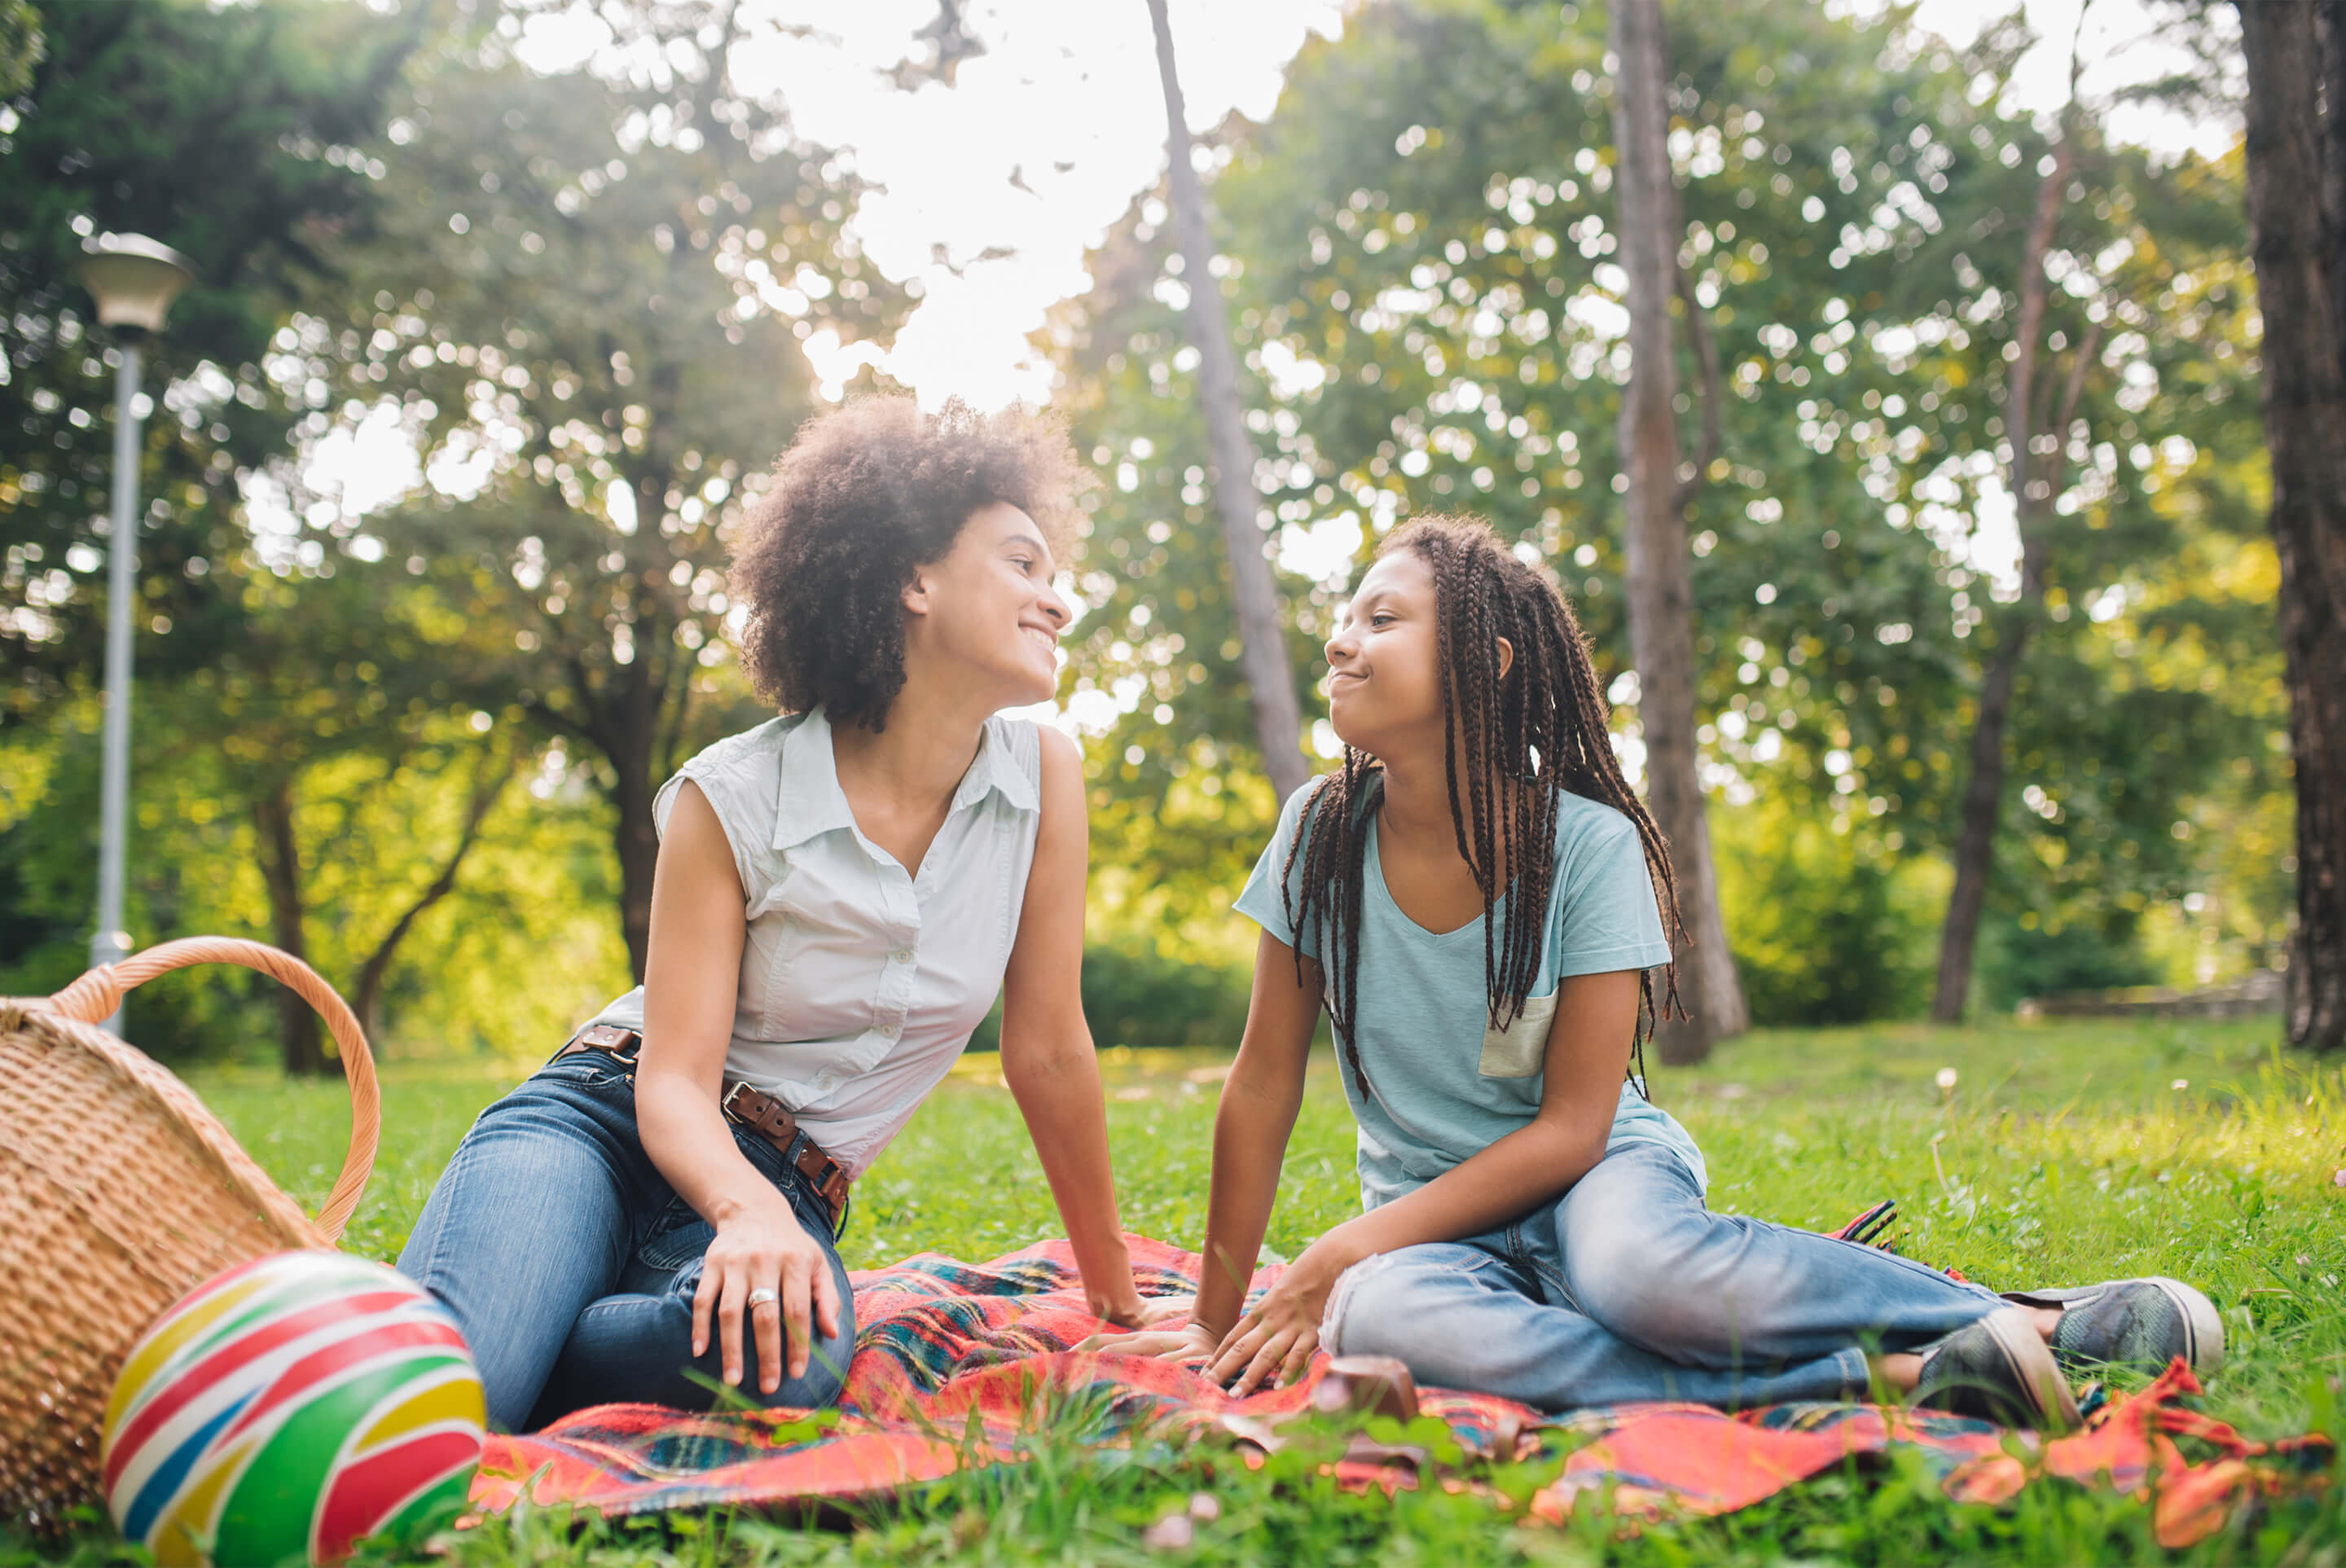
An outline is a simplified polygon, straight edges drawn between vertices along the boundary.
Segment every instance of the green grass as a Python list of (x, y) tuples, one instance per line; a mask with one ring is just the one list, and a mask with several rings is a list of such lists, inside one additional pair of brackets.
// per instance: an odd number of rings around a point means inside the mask
[[(1762, 1032), (1734, 1043), (1700, 1069), (1655, 1069), (1653, 1094), (1696, 1134), (1711, 1166), (1714, 1207), (1821, 1228), (1886, 1196), (1901, 1203), (1907, 1252), (2004, 1288), (2158, 1272), (2195, 1281), (2223, 1308), (2231, 1355), (2205, 1407), (2256, 1437), (2334, 1428), (2346, 1344), (2346, 1081), (2341, 1066), (2281, 1057), (2270, 1021)], [(852, 1533), (744, 1516), (617, 1525), (535, 1513), (464, 1534), (452, 1549), (467, 1568), (562, 1559), (618, 1563), (1165, 1562), (1142, 1532), (1195, 1492), (1214, 1493), (1223, 1509), (1180, 1559), (1198, 1562), (2103, 1562), (2159, 1558), (2145, 1505), (2064, 1485), (2036, 1486), (2004, 1510), (1950, 1504), (1914, 1469), (1829, 1475), (1726, 1520), (1653, 1525), (1631, 1536), (1594, 1517), (1563, 1532), (1517, 1529), (1485, 1503), (1432, 1490), (1391, 1500), (1340, 1495), (1301, 1462), (1252, 1473), (1209, 1454), (1104, 1461), (1084, 1451), (1079, 1414), (1043, 1423), (1033, 1466), (963, 1478), (865, 1517)], [(1036, 1161), (992, 1058), (972, 1056), (929, 1103), (859, 1188), (847, 1261), (868, 1268), (923, 1248), (983, 1258), (1059, 1231)], [(1194, 1246), (1202, 1227), (1210, 1124), (1222, 1058), (1198, 1053), (1104, 1053), (1127, 1227)], [(386, 1074), (383, 1153), (346, 1244), (389, 1259), (471, 1116), (525, 1069), (407, 1065)], [(348, 1122), (339, 1084), (287, 1086), (269, 1075), (218, 1072), (195, 1076), (197, 1089), (286, 1189), (313, 1205), (338, 1170)], [(1289, 1156), (1270, 1245), (1289, 1256), (1357, 1206), (1350, 1121), (1323, 1054)], [(2346, 1485), (2273, 1505), (2185, 1555), (2193, 1562), (2346, 1563)], [(1514, 1488), (1539, 1479), (1527, 1470), (1494, 1478)]]

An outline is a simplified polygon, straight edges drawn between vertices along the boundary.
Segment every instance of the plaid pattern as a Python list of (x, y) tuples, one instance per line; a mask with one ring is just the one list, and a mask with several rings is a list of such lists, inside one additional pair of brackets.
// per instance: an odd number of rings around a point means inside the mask
[[(833, 1413), (738, 1410), (696, 1415), (658, 1406), (611, 1405), (577, 1412), (533, 1435), (488, 1438), (472, 1498), (476, 1512), (501, 1512), (521, 1500), (586, 1506), (615, 1515), (719, 1504), (808, 1506), (876, 1498), (974, 1466), (1017, 1462), (1038, 1401), (1082, 1402), (1108, 1444), (1146, 1425), (1177, 1433), (1203, 1425), (1265, 1441), (1280, 1419), (1309, 1410), (1327, 1358), (1294, 1386), (1234, 1400), (1192, 1370), (1169, 1362), (1071, 1351), (1068, 1348), (1106, 1327), (1086, 1311), (1069, 1247), (1056, 1239), (979, 1265), (929, 1253), (853, 1277), (860, 1333), (842, 1408)], [(1441, 1417), (1472, 1454), (1536, 1442), (1542, 1428), (1582, 1438), (1560, 1478), (1532, 1500), (1533, 1516), (1559, 1521), (1585, 1496), (1607, 1494), (1623, 1518), (1733, 1512), (1842, 1461), (1901, 1446), (1923, 1452), (1952, 1498), (1999, 1502), (2043, 1474), (2155, 1495), (2160, 1540), (2184, 1545), (2219, 1527), (2237, 1503), (2285, 1483), (2270, 1457), (2315, 1448), (2317, 1438), (2261, 1446), (2175, 1403), (2198, 1387), (2180, 1361), (2141, 1395), (2105, 1404), (2085, 1431), (2012, 1455), (1999, 1428), (1956, 1416), (1869, 1406), (1785, 1405), (1731, 1414), (1693, 1404), (1644, 1404), (1548, 1417), (1502, 1399), (1450, 1390), (1421, 1390), (1422, 1413)], [(1128, 1237), (1137, 1278), (1148, 1295), (1194, 1290), (1200, 1259), (1160, 1242)], [(1382, 1451), (1341, 1465), (1339, 1477), (1354, 1485), (1415, 1486), (1416, 1464)], [(2175, 1446), (2178, 1435), (2211, 1444), (2218, 1457), (2194, 1464)], [(1838, 1234), (1854, 1240), (1872, 1210)], [(1278, 1277), (1267, 1268), (1252, 1282), (1259, 1292)]]

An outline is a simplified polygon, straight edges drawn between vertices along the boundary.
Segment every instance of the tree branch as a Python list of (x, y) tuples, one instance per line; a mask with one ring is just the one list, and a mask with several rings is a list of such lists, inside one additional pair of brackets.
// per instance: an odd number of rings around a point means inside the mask
[[(403, 912), (361, 969), (354, 990), (353, 1007), (367, 1035), (377, 1034), (382, 986), (396, 950), (417, 920), (454, 888), (460, 868), (477, 841), (481, 826), (515, 770), (520, 758), (517, 748), (509, 746), (486, 749), (478, 769), (456, 846), (433, 882)], [(502, 762), (495, 760), (501, 750)]]

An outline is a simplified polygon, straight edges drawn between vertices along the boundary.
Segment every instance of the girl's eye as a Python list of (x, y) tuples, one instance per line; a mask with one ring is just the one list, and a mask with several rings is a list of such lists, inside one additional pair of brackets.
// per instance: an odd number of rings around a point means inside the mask
[(1379, 611), (1372, 615), (1369, 623), (1372, 626), (1378, 626), (1387, 624), (1396, 618), (1389, 612)]

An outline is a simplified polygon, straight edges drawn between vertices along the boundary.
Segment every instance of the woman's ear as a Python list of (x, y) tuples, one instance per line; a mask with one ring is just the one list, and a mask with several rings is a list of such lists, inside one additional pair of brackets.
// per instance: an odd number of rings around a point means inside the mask
[(901, 604), (907, 615), (924, 616), (930, 612), (930, 587), (923, 572), (917, 567), (899, 596)]
[(1504, 681), (1511, 670), (1514, 652), (1511, 641), (1503, 636), (1496, 639), (1498, 657), (1498, 677)]

